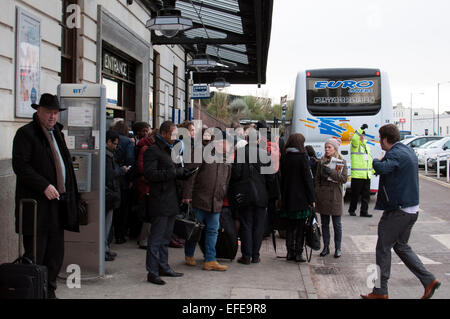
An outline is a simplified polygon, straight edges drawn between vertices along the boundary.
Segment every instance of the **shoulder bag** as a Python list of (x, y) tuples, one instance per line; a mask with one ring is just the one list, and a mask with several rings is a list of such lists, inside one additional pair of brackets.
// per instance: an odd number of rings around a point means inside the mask
[[(311, 215), (307, 218), (305, 228), (305, 250), (308, 262), (310, 262), (312, 254), (312, 250), (320, 250), (321, 246), (321, 233), (319, 225), (314, 208), (311, 208)], [(310, 252), (308, 257), (308, 247), (310, 247)]]

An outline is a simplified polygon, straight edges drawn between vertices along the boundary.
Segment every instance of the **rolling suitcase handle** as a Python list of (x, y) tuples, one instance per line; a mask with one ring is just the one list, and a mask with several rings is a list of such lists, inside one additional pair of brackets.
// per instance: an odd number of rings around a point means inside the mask
[(37, 257), (36, 253), (37, 231), (37, 201), (33, 199), (21, 199), (19, 203), (19, 255), (18, 260), (19, 262), (22, 257), (22, 243), (23, 235), (22, 231), (23, 215), (23, 204), (26, 203), (32, 203), (34, 208), (33, 219), (33, 263), (36, 264)]

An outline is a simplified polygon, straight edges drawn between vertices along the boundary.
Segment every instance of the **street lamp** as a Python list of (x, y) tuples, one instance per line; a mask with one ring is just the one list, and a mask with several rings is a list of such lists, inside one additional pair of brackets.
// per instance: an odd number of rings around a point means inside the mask
[(412, 109), (413, 103), (412, 105), (413, 98), (413, 94), (422, 95), (424, 95), (424, 93), (411, 93), (410, 96), (410, 109), (411, 107), (410, 112), (410, 134), (413, 135), (413, 125), (412, 127), (413, 121), (413, 107)]
[(210, 84), (210, 86), (215, 87), (219, 90), (221, 90), (225, 88), (230, 86), (230, 83), (226, 81), (223, 77), (219, 77), (221, 78), (216, 78), (213, 83)]
[(438, 91), (438, 101), (437, 118), (437, 123), (438, 137), (440, 134), (439, 117), (439, 90), (440, 84), (443, 84), (450, 83), (450, 81), (445, 81), (443, 82), (439, 82), (437, 83)]
[(181, 11), (177, 9), (170, 7), (166, 7), (159, 10), (156, 16), (147, 21), (146, 26), (149, 30), (154, 30), (157, 35), (162, 35), (166, 37), (171, 38), (177, 35), (179, 31), (183, 31), (189, 29), (193, 27), (193, 23), (190, 18), (186, 18), (181, 16)]

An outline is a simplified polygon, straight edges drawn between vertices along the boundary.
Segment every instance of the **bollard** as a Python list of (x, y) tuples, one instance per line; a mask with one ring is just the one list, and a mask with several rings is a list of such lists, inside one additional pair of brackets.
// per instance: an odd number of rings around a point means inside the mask
[(427, 176), (428, 170), (428, 158), (425, 158), (425, 176)]
[(447, 155), (447, 162), (446, 160), (447, 168), (447, 183), (449, 183), (450, 181), (450, 155)]
[(440, 156), (438, 153), (436, 156), (436, 160), (437, 176), (438, 180), (440, 177), (440, 168), (439, 163), (440, 165)]

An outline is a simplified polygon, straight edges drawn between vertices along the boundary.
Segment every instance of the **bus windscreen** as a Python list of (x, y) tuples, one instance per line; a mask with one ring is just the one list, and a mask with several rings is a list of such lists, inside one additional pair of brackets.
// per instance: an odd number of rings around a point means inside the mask
[(380, 77), (350, 78), (341, 79), (333, 78), (315, 78), (307, 78), (307, 101), (308, 109), (312, 115), (374, 115), (381, 109), (381, 100)]

